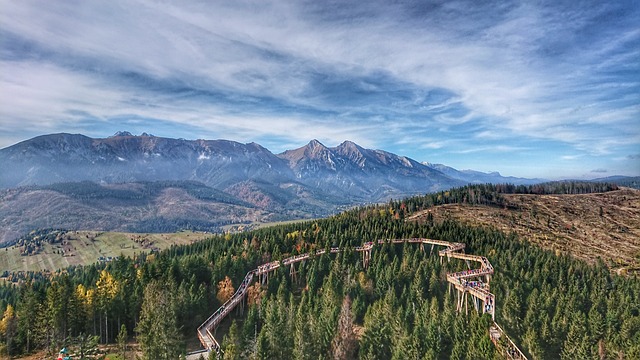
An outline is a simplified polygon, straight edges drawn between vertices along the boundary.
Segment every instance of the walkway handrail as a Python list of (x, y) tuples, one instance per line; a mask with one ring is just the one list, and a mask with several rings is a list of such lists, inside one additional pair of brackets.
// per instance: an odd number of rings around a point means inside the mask
[[(488, 283), (490, 275), (495, 271), (486, 257), (477, 255), (464, 254), (465, 244), (425, 238), (408, 238), (406, 239), (380, 239), (376, 241), (367, 242), (362, 245), (347, 249), (336, 247), (329, 248), (329, 253), (337, 253), (352, 249), (357, 252), (362, 252), (369, 255), (374, 246), (388, 243), (392, 244), (411, 243), (429, 244), (433, 246), (442, 246), (447, 247), (437, 253), (441, 258), (454, 258), (468, 261), (480, 262), (480, 268), (446, 274), (447, 281), (462, 293), (459, 297), (458, 310), (462, 309), (466, 292), (473, 296), (483, 304), (483, 312), (490, 313), (493, 320), (495, 316), (495, 295), (488, 291), (488, 285), (480, 281), (470, 281), (466, 279), (486, 276)], [(215, 339), (210, 330), (219, 324), (224, 318), (243, 298), (254, 275), (261, 275), (268, 274), (283, 266), (291, 265), (309, 259), (311, 255), (318, 256), (326, 253), (327, 249), (320, 249), (310, 253), (305, 253), (292, 256), (279, 261), (267, 262), (248, 272), (241, 284), (231, 297), (206, 320), (198, 329), (198, 337), (203, 346), (207, 349), (214, 349), (217, 353), (221, 351), (219, 343)], [(518, 359), (527, 359), (515, 344), (505, 335), (511, 346), (518, 351)], [(500, 333), (505, 333), (494, 320), (494, 324)], [(202, 330), (206, 330), (206, 336), (212, 341), (207, 341), (203, 334)]]
[[(527, 360), (527, 358), (525, 355), (518, 347), (510, 338), (498, 324), (494, 321), (493, 324), (499, 332), (500, 334), (505, 336), (507, 341), (511, 348), (507, 350), (508, 352), (506, 355), (508, 358), (516, 360), (522, 359)], [(510, 351), (514, 352), (510, 354), (509, 351)]]

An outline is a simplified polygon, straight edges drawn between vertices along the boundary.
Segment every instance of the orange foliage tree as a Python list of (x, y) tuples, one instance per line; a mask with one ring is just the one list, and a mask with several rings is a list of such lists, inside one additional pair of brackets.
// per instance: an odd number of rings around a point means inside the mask
[(235, 291), (234, 287), (233, 287), (231, 279), (227, 276), (223, 279), (223, 280), (218, 283), (217, 288), (218, 289), (216, 297), (220, 303), (223, 303), (230, 299)]
[(257, 282), (252, 286), (251, 286), (247, 289), (248, 291), (247, 297), (249, 305), (253, 304), (257, 304), (259, 305), (263, 296), (265, 292), (262, 288), (260, 284)]

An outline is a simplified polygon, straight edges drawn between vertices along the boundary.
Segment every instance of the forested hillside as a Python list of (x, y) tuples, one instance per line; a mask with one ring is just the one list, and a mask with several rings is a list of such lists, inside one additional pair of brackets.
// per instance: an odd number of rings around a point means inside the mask
[(225, 193), (194, 181), (168, 181), (110, 184), (101, 184), (85, 181), (70, 183), (60, 183), (43, 186), (32, 186), (13, 189), (0, 190), (0, 218), (3, 222), (0, 228), (0, 246), (8, 245), (35, 230), (51, 228), (60, 228), (70, 230), (85, 230), (143, 232), (173, 232), (185, 230), (220, 232), (224, 225), (279, 219), (284, 215), (276, 210), (263, 210)]
[[(122, 326), (138, 340), (147, 358), (175, 358), (196, 340), (196, 327), (227, 299), (239, 285), (247, 271), (267, 261), (330, 246), (352, 247), (375, 239), (421, 237), (466, 243), (468, 252), (487, 256), (495, 268), (490, 290), (496, 295), (496, 319), (532, 359), (640, 358), (640, 279), (613, 275), (601, 261), (591, 265), (564, 255), (558, 255), (496, 230), (468, 226), (453, 220), (418, 223), (404, 220), (420, 207), (409, 208), (417, 199), (352, 210), (324, 220), (284, 225), (231, 235), (217, 236), (191, 245), (177, 246), (156, 254), (64, 271), (50, 277), (39, 276), (24, 284), (0, 286), (0, 308), (4, 314), (0, 330), (4, 353), (18, 354), (44, 348), (56, 351), (64, 345), (76, 352), (86, 344), (87, 335), (97, 335), (96, 341), (114, 343)], [(489, 359), (497, 356), (487, 334), (491, 318), (470, 312), (469, 316), (458, 314), (443, 277), (446, 271), (467, 269), (463, 261), (440, 264), (437, 256), (412, 245), (384, 245), (374, 250), (371, 265), (363, 269), (360, 254), (350, 251), (306, 261), (294, 278), (283, 268), (263, 287), (253, 284), (244, 314), (237, 313), (228, 331), (221, 331), (225, 358), (275, 358), (316, 359), (320, 358), (401, 359)]]

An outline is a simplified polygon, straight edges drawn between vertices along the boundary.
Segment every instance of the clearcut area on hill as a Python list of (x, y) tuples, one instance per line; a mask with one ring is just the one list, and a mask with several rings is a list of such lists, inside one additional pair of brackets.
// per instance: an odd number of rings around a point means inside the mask
[(431, 215), (435, 221), (450, 218), (472, 225), (494, 227), (506, 232), (514, 232), (524, 239), (560, 254), (569, 254), (593, 264), (599, 257), (613, 270), (620, 274), (640, 272), (640, 190), (622, 188), (618, 190), (602, 193), (563, 195), (504, 194), (505, 206), (456, 204), (439, 205), (413, 214), (409, 219), (416, 221), (426, 221)]

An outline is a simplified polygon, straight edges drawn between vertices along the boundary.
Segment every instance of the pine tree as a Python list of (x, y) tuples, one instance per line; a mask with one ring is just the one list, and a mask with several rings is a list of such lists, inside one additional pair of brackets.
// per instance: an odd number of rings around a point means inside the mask
[(390, 359), (392, 355), (391, 343), (392, 337), (392, 329), (387, 317), (381, 300), (373, 304), (370, 308), (365, 317), (365, 332), (361, 344), (359, 355), (360, 359), (372, 360), (375, 359)]
[(313, 316), (310, 316), (307, 304), (308, 304), (308, 299), (304, 294), (297, 311), (294, 325), (295, 327), (293, 354), (295, 360), (314, 360), (318, 358), (314, 348), (312, 329), (316, 327), (316, 322)]
[(128, 333), (127, 335), (127, 330), (125, 324), (122, 324), (116, 340), (118, 345), (118, 352), (123, 360), (126, 358), (127, 343)]
[(585, 359), (588, 357), (580, 357), (585, 355), (585, 346), (583, 343), (587, 338), (587, 330), (585, 318), (583, 313), (579, 311), (573, 314), (567, 335), (562, 348), (561, 355), (561, 359), (577, 359), (581, 358)]
[(267, 338), (268, 337), (266, 328), (263, 328), (260, 332), (257, 339), (256, 359), (270, 359), (274, 357), (269, 346), (269, 342)]
[(541, 343), (540, 336), (538, 330), (531, 327), (526, 330), (523, 340), (523, 343), (526, 347), (534, 360), (540, 359), (544, 359), (544, 348)]
[(73, 344), (75, 349), (75, 353), (78, 354), (80, 359), (86, 359), (89, 355), (93, 359), (98, 352), (99, 337), (83, 333), (81, 333), (72, 339)]
[(228, 333), (224, 338), (222, 347), (225, 360), (233, 360), (240, 359), (241, 347), (241, 337), (237, 323), (235, 320), (233, 320)]
[(38, 314), (42, 315), (42, 311), (37, 311), (42, 307), (35, 291), (30, 281), (23, 286), (23, 291), (21, 295), (21, 299), (17, 306), (16, 312), (18, 319), (18, 337), (24, 345), (24, 350), (28, 353), (33, 349), (36, 333), (38, 321)]
[(143, 352), (143, 360), (172, 360), (178, 357), (181, 352), (180, 345), (180, 337), (176, 322), (176, 316), (171, 298), (172, 290), (158, 281), (153, 281), (145, 288), (140, 320), (136, 329), (138, 334), (137, 338)]

